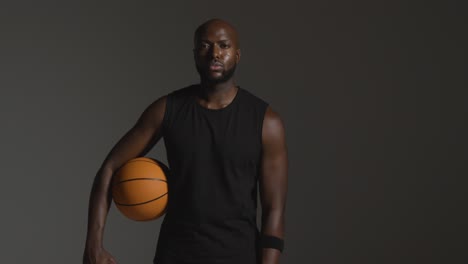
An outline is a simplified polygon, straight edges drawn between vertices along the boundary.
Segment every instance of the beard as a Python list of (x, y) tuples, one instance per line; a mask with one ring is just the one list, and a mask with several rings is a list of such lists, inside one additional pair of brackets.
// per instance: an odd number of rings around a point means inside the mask
[(222, 83), (232, 78), (236, 70), (237, 64), (235, 64), (232, 68), (225, 70), (223, 70), (221, 76), (217, 77), (210, 76), (210, 74), (206, 71), (197, 65), (196, 67), (199, 74), (202, 80), (205, 81), (212, 83)]

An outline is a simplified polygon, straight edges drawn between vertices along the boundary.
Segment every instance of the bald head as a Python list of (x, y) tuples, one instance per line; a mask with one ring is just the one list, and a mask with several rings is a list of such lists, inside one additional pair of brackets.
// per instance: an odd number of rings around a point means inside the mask
[(194, 39), (194, 49), (193, 49), (196, 66), (201, 78), (202, 82), (209, 83), (215, 83), (232, 82), (234, 73), (241, 56), (237, 31), (232, 25), (225, 21), (220, 19), (211, 19), (199, 26), (195, 32)]
[(205, 34), (210, 33), (222, 32), (230, 38), (234, 43), (236, 47), (236, 48), (240, 48), (240, 45), (237, 31), (233, 25), (224, 20), (216, 18), (207, 21), (200, 25), (196, 30), (194, 36), (194, 45), (196, 46), (199, 42), (200, 40)]

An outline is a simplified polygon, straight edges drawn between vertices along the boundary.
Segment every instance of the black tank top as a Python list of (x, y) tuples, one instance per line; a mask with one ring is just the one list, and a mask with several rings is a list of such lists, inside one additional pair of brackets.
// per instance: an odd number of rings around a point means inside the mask
[(239, 87), (235, 97), (229, 105), (221, 109), (206, 109), (196, 101), (196, 93), (200, 85), (193, 85), (173, 92), (167, 96), (165, 115), (163, 122), (163, 136), (171, 173), (168, 177), (168, 187), (169, 195), (167, 211), (161, 227), (154, 263), (161, 264), (197, 263), (210, 264), (253, 264), (258, 263), (258, 245), (259, 231), (256, 224), (257, 194), (257, 183), (260, 166), (262, 143), (262, 125), (268, 103)]

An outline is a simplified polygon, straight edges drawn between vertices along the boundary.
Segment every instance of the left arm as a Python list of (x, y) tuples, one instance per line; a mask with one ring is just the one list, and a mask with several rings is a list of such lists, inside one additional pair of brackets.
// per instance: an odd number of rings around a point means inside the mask
[[(259, 180), (259, 187), (262, 211), (262, 218), (261, 234), (275, 237), (280, 239), (284, 239), (285, 223), (285, 209), (287, 189), (287, 170), (288, 164), (284, 125), (279, 115), (268, 106), (264, 119), (262, 131), (262, 147), (261, 170)], [(262, 264), (278, 264), (281, 252), (277, 249), (273, 248), (261, 248)]]

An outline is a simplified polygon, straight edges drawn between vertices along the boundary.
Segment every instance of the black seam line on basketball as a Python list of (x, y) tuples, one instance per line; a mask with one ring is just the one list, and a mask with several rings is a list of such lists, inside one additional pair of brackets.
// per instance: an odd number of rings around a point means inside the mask
[(158, 181), (167, 182), (166, 180), (155, 178), (132, 178), (134, 179), (129, 179), (121, 181), (112, 185), (112, 187), (125, 182), (137, 180), (153, 180)]
[(166, 193), (156, 198), (145, 202), (134, 204), (127, 204), (119, 203), (115, 201), (114, 201), (117, 205), (124, 206), (136, 206), (152, 202), (153, 201), (157, 200), (166, 195), (167, 195), (167, 191)]

